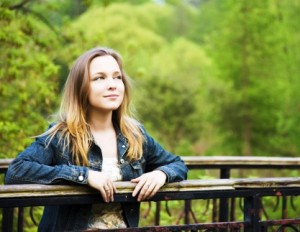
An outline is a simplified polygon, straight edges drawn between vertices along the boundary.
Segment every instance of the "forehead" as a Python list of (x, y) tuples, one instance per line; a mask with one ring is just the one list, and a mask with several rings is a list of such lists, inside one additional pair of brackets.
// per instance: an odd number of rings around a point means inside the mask
[(117, 62), (113, 57), (109, 55), (104, 55), (106, 56), (100, 56), (96, 57), (91, 61), (89, 69), (91, 75), (98, 73), (110, 73), (121, 72), (120, 69), (120, 68)]

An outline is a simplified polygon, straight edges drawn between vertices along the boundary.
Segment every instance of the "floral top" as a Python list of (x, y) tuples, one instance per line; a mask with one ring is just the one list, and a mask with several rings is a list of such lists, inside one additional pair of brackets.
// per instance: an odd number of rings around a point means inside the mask
[[(111, 203), (107, 204), (94, 204), (92, 207), (91, 215), (89, 219), (88, 228), (91, 229), (104, 229), (121, 228), (125, 228), (127, 227), (123, 217), (121, 205), (120, 203)], [(119, 167), (117, 158), (104, 158), (103, 160), (102, 171), (108, 175), (112, 181), (121, 181), (122, 179), (121, 172)]]

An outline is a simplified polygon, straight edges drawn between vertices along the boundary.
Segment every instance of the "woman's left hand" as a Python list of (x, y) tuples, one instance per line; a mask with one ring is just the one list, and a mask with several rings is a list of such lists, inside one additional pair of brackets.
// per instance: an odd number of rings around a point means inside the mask
[(166, 174), (162, 171), (158, 170), (154, 170), (154, 171), (147, 173), (144, 174), (137, 178), (131, 180), (132, 183), (137, 183), (137, 184), (132, 194), (133, 198), (134, 197), (138, 194), (138, 196), (137, 200), (140, 201), (151, 198), (151, 197), (155, 195), (158, 190), (165, 184), (167, 178)]

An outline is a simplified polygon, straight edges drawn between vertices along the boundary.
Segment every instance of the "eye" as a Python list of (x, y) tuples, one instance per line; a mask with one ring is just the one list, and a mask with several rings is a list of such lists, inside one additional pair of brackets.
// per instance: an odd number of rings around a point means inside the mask
[(120, 75), (116, 76), (113, 78), (116, 79), (122, 80), (122, 76)]
[(105, 77), (103, 76), (96, 76), (92, 78), (92, 81), (101, 80), (105, 79)]

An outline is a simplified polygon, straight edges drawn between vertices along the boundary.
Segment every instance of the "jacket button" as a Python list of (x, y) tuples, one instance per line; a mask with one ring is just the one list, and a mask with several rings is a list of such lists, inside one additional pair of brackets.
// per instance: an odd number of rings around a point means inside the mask
[(125, 145), (122, 145), (122, 148), (125, 148)]
[(81, 174), (78, 178), (78, 180), (82, 182), (84, 179), (84, 178)]
[(122, 164), (125, 162), (124, 159), (121, 159), (120, 162)]

